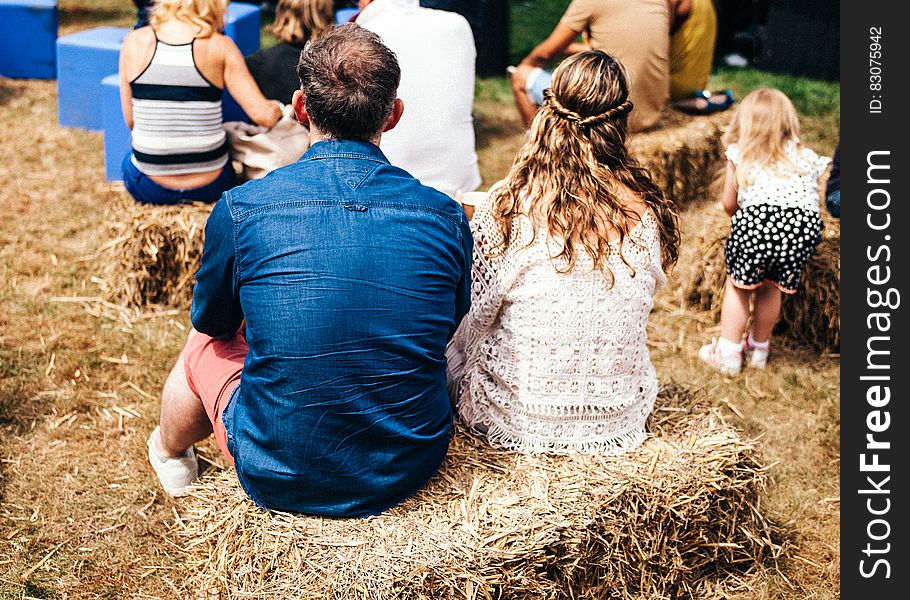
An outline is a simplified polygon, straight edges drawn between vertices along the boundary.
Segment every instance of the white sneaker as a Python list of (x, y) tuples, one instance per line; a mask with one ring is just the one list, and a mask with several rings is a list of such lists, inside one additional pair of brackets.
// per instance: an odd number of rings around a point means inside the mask
[(748, 336), (746, 336), (743, 343), (745, 362), (750, 366), (759, 369), (763, 369), (766, 367), (769, 354), (769, 348), (759, 348), (752, 345), (749, 342)]
[(186, 495), (189, 491), (189, 486), (198, 479), (199, 475), (198, 461), (191, 446), (182, 457), (166, 458), (160, 456), (156, 449), (156, 444), (159, 434), (159, 427), (156, 427), (147, 440), (149, 461), (156, 473), (162, 486), (171, 497), (178, 497)]
[(701, 347), (698, 354), (701, 360), (713, 368), (726, 375), (736, 376), (740, 373), (742, 366), (742, 354), (738, 352), (731, 354), (726, 354), (720, 350), (716, 338), (712, 342)]

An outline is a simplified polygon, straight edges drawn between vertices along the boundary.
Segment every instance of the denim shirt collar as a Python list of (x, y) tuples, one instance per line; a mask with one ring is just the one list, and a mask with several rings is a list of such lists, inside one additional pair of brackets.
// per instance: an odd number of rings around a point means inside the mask
[(389, 164), (388, 160), (377, 145), (368, 142), (349, 140), (324, 140), (313, 144), (299, 160), (316, 160), (328, 158), (347, 158), (367, 160)]

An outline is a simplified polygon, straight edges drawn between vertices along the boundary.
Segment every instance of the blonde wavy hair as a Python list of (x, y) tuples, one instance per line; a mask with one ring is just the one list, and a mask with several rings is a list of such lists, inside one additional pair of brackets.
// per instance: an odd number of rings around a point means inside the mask
[(737, 167), (737, 179), (739, 185), (748, 185), (752, 183), (751, 173), (755, 167), (772, 168), (796, 168), (786, 154), (787, 142), (794, 141), (798, 145), (797, 150), (801, 146), (798, 114), (791, 100), (782, 91), (772, 88), (758, 88), (744, 97), (731, 117), (731, 121), (723, 137), (723, 143), (728, 147), (732, 144), (737, 144), (741, 159)]
[(182, 21), (196, 27), (196, 37), (204, 38), (210, 36), (214, 33), (224, 31), (224, 17), (227, 10), (228, 0), (156, 0), (149, 16), (150, 25), (155, 29), (165, 22), (174, 19)]
[(282, 41), (293, 45), (302, 46), (308, 41), (316, 38), (334, 25), (334, 0), (279, 0), (277, 4), (275, 21), (270, 28), (275, 37)]
[(519, 152), (505, 182), (491, 193), (492, 214), (498, 222), (503, 241), (493, 252), (503, 252), (514, 242), (513, 221), (523, 215), (531, 219), (535, 237), (540, 226), (545, 225), (548, 233), (562, 248), (552, 259), (561, 259), (560, 272), (569, 272), (574, 268), (580, 251), (591, 257), (595, 269), (611, 274), (607, 262), (611, 249), (610, 238), (618, 234), (621, 260), (635, 272), (622, 254), (623, 244), (641, 217), (628, 200), (630, 195), (639, 197), (656, 219), (660, 237), (662, 265), (667, 270), (677, 261), (680, 238), (676, 208), (651, 179), (649, 174), (630, 155), (627, 147), (628, 115), (632, 108), (627, 79), (619, 62), (603, 51), (587, 51), (568, 58), (554, 72), (551, 88), (545, 92), (545, 100), (532, 123), (529, 139)]

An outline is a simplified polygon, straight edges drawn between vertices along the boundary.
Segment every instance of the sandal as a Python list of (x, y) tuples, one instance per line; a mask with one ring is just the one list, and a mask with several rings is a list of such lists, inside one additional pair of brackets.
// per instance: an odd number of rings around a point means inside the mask
[[(697, 115), (709, 115), (726, 110), (732, 106), (735, 102), (735, 97), (732, 91), (728, 89), (713, 95), (710, 90), (702, 90), (695, 93), (693, 97), (696, 100), (701, 99), (706, 101), (705, 107), (698, 107), (697, 103), (690, 103), (687, 101), (681, 101), (675, 105), (677, 109), (688, 114)], [(719, 101), (711, 101), (716, 96), (720, 96), (723, 98)]]

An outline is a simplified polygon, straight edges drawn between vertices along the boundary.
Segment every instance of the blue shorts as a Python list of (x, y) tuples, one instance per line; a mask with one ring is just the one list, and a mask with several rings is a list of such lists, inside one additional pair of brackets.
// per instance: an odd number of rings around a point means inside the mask
[(543, 105), (544, 99), (543, 94), (544, 90), (550, 87), (552, 83), (553, 76), (551, 72), (541, 69), (535, 69), (529, 75), (525, 85), (527, 95), (531, 102), (539, 106)]
[(161, 205), (170, 205), (196, 202), (215, 203), (225, 191), (236, 185), (236, 177), (230, 161), (226, 164), (221, 173), (214, 181), (202, 187), (187, 189), (178, 189), (170, 188), (160, 185), (144, 174), (140, 172), (132, 161), (132, 154), (128, 153), (122, 164), (123, 181), (126, 188), (136, 201), (144, 204)]

